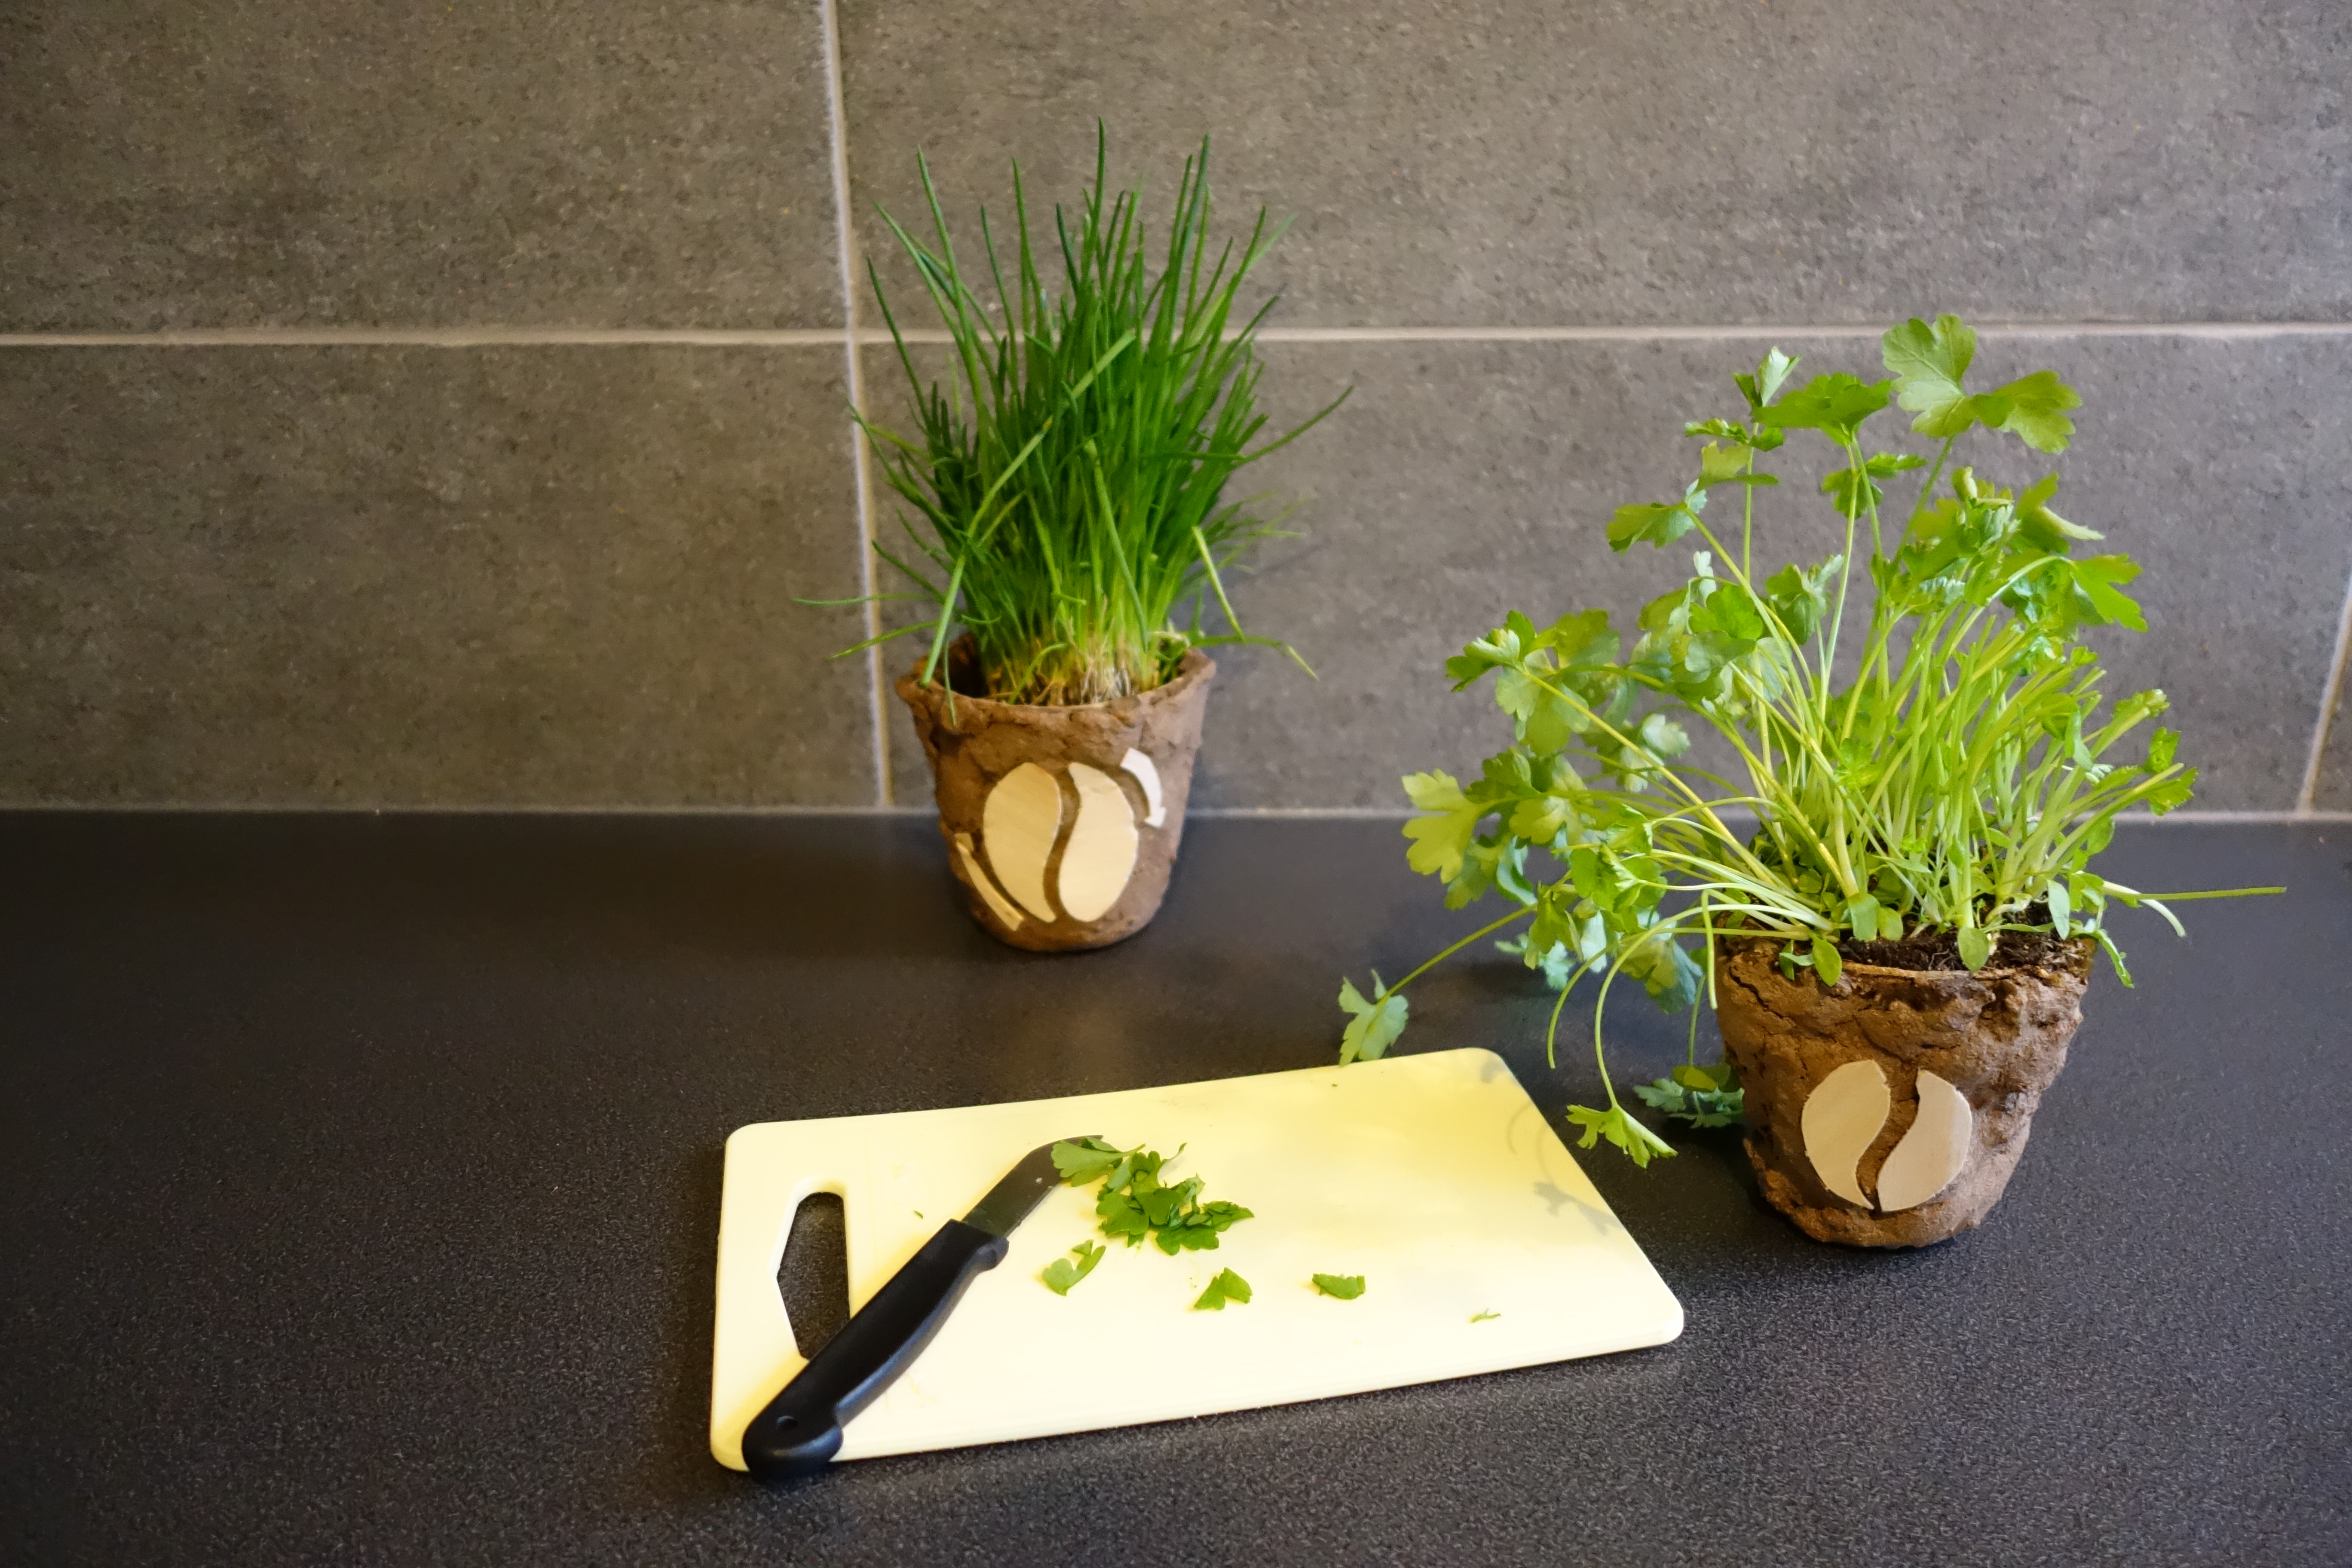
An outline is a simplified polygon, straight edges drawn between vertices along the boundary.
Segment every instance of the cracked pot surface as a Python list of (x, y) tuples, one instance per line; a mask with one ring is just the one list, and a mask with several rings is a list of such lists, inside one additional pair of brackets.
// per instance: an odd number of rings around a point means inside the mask
[[(1755, 940), (1727, 945), (1717, 960), (1717, 998), (1723, 1038), (1746, 1090), (1747, 1147), (1766, 1198), (1810, 1236), (1826, 1242), (1887, 1247), (1927, 1246), (1978, 1226), (2003, 1192), (2025, 1146), (2040, 1097), (2060, 1072), (2080, 1018), (2094, 943), (2079, 940), (2064, 949), (2060, 962), (1977, 972), (1898, 970), (1849, 962), (1835, 986), (1825, 990), (1810, 969), (1790, 981), (1777, 966), (1778, 942)], [(1823, 1079), (1842, 1067), (1864, 1060), (1879, 1066), (1892, 1096), (1885, 1121), (1853, 1172), (1864, 1194), (1875, 1196), (1881, 1170), (1919, 1116), (1919, 1074), (1928, 1072), (1958, 1089), (1971, 1113), (1966, 1158), (1948, 1184), (1923, 1203), (1886, 1214), (1832, 1193), (1807, 1150), (1805, 1106)]]

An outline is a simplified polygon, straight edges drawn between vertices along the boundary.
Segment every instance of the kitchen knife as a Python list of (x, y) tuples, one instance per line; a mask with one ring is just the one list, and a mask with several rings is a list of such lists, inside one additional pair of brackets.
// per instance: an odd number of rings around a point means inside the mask
[(911, 1365), (939, 1330), (976, 1274), (999, 1263), (1008, 1252), (1007, 1237), (1061, 1180), (1048, 1143), (1023, 1158), (962, 1220), (949, 1220), (826, 1343), (745, 1428), (740, 1447), (747, 1469), (762, 1479), (784, 1479), (814, 1474), (830, 1462), (843, 1442), (842, 1427)]

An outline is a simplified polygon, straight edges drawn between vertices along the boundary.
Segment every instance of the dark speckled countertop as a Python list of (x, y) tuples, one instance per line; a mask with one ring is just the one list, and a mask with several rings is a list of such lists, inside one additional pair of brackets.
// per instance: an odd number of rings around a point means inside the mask
[[(1049, 960), (997, 947), (953, 907), (932, 829), (914, 817), (0, 816), (0, 1559), (14, 1563), (2344, 1563), (2352, 1561), (2352, 824), (2164, 825), (2122, 835), (2113, 874), (2150, 887), (2289, 882), (2286, 899), (2188, 908), (2189, 943), (2126, 914), (2139, 989), (2095, 981), (2085, 1024), (2008, 1196), (1984, 1229), (1925, 1253), (1875, 1256), (1816, 1247), (1758, 1205), (1734, 1142), (1701, 1140), (1644, 1173), (1603, 1150), (1585, 1163), (1688, 1310), (1677, 1343), (1611, 1358), (1197, 1421), (845, 1466), (804, 1489), (771, 1492), (712, 1463), (703, 1438), (721, 1142), (739, 1123), (1085, 1092), (1317, 1064), (1333, 1050), (1339, 972), (1402, 969), (1465, 924), (1405, 869), (1392, 822), (1198, 820), (1160, 923), (1109, 952)], [(1412, 1046), (1499, 1048), (1548, 1112), (1590, 1087), (1588, 1063), (1544, 1068), (1536, 990), (1507, 959), (1458, 965), (1416, 995)], [(1679, 1050), (1679, 1031), (1635, 1000), (1612, 1026), (1625, 1062), (1646, 1076)]]

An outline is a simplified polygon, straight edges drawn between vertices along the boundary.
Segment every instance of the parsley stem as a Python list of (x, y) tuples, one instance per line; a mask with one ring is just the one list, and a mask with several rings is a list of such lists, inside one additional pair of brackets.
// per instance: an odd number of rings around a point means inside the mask
[(2185, 901), (2198, 900), (2284, 894), (2287, 889), (2284, 885), (2228, 889), (2183, 892), (2152, 893), (2131, 892), (2127, 896), (2137, 899), (2160, 900), (2166, 901)]
[(1698, 1025), (1701, 1010), (1695, 1001), (1690, 1008), (1690, 1021), (1686, 1045), (1686, 1064), (1696, 1068), (1696, 1043)]
[(1548, 1067), (1557, 1069), (1556, 1041), (1560, 1016), (1574, 984), (1591, 966), (1591, 961), (1587, 961), (1562, 986), (1549, 1020), (1546, 1037)]
[(1622, 971), (1621, 965), (1612, 963), (1607, 974), (1602, 981), (1594, 1005), (1593, 1018), (1593, 1036), (1596, 1063), (1603, 1088), (1612, 1110), (1622, 1111), (1622, 1108), (1614, 1091), (1607, 1067), (1602, 1034), (1602, 1023), (1607, 995), (1616, 978)]
[(1537, 906), (1529, 904), (1475, 931), (1444, 949), (1412, 970), (1383, 992), (1384, 995), (1397, 994), (1413, 980), (1455, 952), (1496, 931), (1535, 913)]

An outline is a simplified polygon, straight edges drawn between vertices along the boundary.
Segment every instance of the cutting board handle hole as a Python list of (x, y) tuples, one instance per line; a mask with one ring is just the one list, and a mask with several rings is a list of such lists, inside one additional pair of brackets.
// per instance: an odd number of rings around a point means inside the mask
[(845, 1204), (840, 1194), (820, 1192), (810, 1194), (797, 1205), (778, 1271), (778, 1286), (798, 1352), (804, 1358), (813, 1358), (850, 1317), (847, 1283)]

